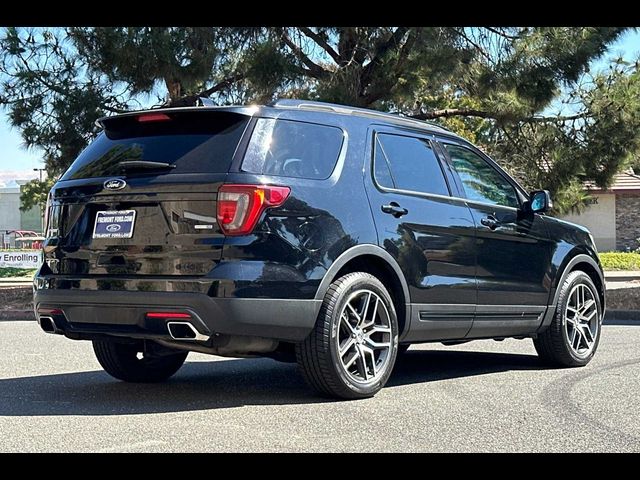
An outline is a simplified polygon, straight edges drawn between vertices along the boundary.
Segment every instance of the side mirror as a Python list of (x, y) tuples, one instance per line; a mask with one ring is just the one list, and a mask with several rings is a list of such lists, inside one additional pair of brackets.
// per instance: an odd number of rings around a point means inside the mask
[(550, 194), (548, 190), (539, 190), (531, 192), (530, 197), (529, 206), (531, 212), (536, 213), (542, 213), (546, 212), (551, 209), (553, 205)]

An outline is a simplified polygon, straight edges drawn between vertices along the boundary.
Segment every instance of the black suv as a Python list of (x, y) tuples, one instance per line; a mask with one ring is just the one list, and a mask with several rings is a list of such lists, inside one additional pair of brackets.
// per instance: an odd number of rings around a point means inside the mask
[(267, 106), (170, 108), (135, 112), (100, 119), (104, 131), (80, 155), (52, 189), (49, 200), (44, 263), (34, 279), (34, 306), (41, 329), (73, 339), (92, 340), (97, 358), (106, 371), (120, 380), (139, 382), (164, 381), (180, 368), (190, 350), (224, 356), (263, 356), (297, 361), (308, 384), (323, 394), (345, 398), (371, 397), (389, 380), (396, 358), (415, 342), (459, 343), (474, 339), (532, 338), (540, 357), (549, 364), (566, 367), (587, 365), (597, 349), (605, 303), (603, 275), (592, 237), (585, 228), (543, 215), (551, 204), (548, 191), (527, 192), (487, 156), (465, 140), (436, 125), (379, 112), (308, 101), (281, 100)]

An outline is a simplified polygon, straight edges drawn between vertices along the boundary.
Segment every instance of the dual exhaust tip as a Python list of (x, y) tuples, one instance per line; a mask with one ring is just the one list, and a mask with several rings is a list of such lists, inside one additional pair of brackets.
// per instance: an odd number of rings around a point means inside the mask
[(172, 339), (182, 341), (207, 341), (210, 337), (199, 332), (190, 322), (182, 321), (169, 321), (167, 324), (167, 328)]
[(47, 333), (55, 334), (58, 333), (58, 330), (55, 323), (54, 319), (50, 316), (40, 316), (39, 319), (40, 326), (43, 331)]
[(164, 312), (147, 312), (145, 317), (160, 319), (166, 321), (167, 330), (173, 340), (184, 341), (208, 341), (211, 336), (200, 333), (196, 327), (191, 322), (192, 318), (193, 318), (191, 313), (185, 312), (166, 311)]
[[(209, 340), (210, 336), (200, 333), (191, 322), (179, 320), (171, 320), (166, 323), (168, 332), (173, 340), (182, 341), (200, 341), (205, 342)], [(39, 321), (40, 327), (44, 332), (54, 334), (62, 333), (58, 328), (52, 315), (39, 315)], [(192, 318), (187, 314), (166, 315), (169, 318), (175, 317), (182, 318)], [(159, 316), (147, 314), (147, 317), (154, 317), (158, 318)]]
[(38, 308), (36, 313), (36, 317), (41, 328), (44, 332), (52, 334), (61, 334), (63, 333), (57, 325), (55, 319), (56, 316), (64, 316), (64, 312), (58, 308)]

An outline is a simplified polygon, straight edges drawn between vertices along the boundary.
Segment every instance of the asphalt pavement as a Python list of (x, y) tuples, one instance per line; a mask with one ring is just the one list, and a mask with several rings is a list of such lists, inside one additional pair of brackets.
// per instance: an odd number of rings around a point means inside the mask
[(577, 369), (547, 369), (539, 364), (530, 340), (479, 341), (448, 348), (438, 344), (413, 346), (397, 366), (388, 386), (372, 399), (344, 402), (320, 399), (307, 388), (294, 366), (267, 359), (226, 359), (191, 353), (185, 366), (167, 384), (137, 385), (115, 381), (100, 369), (89, 344), (42, 333), (34, 322), (0, 321), (0, 451), (163, 452), (310, 451), (447, 451), (509, 452), (640, 451), (640, 326), (605, 326), (599, 350), (589, 367)]

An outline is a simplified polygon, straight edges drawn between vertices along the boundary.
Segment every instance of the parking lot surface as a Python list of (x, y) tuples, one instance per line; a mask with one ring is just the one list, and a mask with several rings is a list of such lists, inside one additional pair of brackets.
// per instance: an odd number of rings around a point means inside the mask
[(540, 365), (530, 340), (479, 341), (453, 347), (438, 344), (414, 346), (397, 365), (389, 383), (374, 399), (337, 402), (316, 397), (306, 386), (293, 365), (266, 359), (225, 359), (192, 353), (178, 374), (165, 384), (145, 385), (124, 384), (113, 379), (100, 369), (89, 342), (76, 342), (42, 333), (34, 322), (0, 321), (0, 451), (179, 452), (291, 451), (449, 451), (545, 451), (640, 451), (640, 326), (605, 326), (599, 351), (589, 366), (579, 369), (551, 370)]

